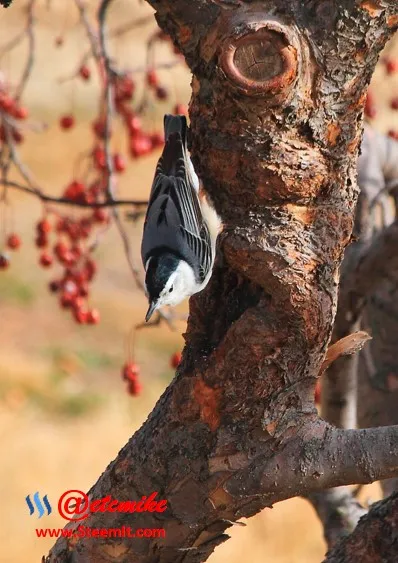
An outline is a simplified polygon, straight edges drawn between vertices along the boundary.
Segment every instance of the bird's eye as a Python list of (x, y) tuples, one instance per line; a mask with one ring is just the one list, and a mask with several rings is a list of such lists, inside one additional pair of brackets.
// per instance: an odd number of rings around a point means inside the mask
[(169, 292), (170, 294), (173, 290), (173, 286), (171, 286), (169, 290)]

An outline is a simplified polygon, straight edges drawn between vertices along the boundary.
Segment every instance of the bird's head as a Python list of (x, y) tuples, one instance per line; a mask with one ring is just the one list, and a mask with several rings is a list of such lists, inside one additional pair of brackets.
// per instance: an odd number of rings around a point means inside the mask
[(146, 274), (145, 281), (146, 291), (149, 302), (149, 307), (145, 319), (148, 322), (152, 315), (157, 309), (167, 305), (175, 306), (186, 298), (195, 293), (196, 285), (194, 272), (191, 266), (173, 253), (165, 253), (158, 256), (149, 258), (146, 264)]

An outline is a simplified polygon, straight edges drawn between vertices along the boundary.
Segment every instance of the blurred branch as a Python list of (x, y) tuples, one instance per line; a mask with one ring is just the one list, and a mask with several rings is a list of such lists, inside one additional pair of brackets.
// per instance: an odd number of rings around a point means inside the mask
[(338, 541), (352, 533), (361, 517), (368, 512), (358, 503), (349, 489), (345, 487), (340, 487), (322, 491), (317, 491), (309, 494), (306, 498), (310, 501), (317, 513), (323, 525), (325, 539), (329, 548), (333, 547)]
[(24, 70), (19, 84), (16, 89), (15, 99), (18, 100), (21, 96), (31, 73), (33, 67), (35, 51), (35, 45), (34, 24), (34, 9), (36, 0), (30, 0), (27, 9), (27, 21), (25, 33), (26, 33), (28, 40), (28, 55)]
[[(391, 190), (398, 180), (398, 143), (366, 126), (361, 148), (361, 154), (358, 160), (358, 179), (361, 190), (356, 213), (356, 228), (358, 241), (347, 249), (343, 265), (338, 305), (333, 335), (333, 340), (338, 340), (360, 329), (361, 316), (367, 298), (381, 282), (394, 271), (398, 271), (398, 256), (396, 250), (398, 242), (398, 222), (386, 228), (374, 238), (375, 223), (374, 206), (388, 196), (386, 189)], [(329, 368), (322, 383), (322, 416), (329, 422), (339, 427), (348, 428), (356, 427), (356, 407), (358, 356), (338, 358)]]
[(73, 201), (64, 197), (51, 196), (44, 193), (37, 189), (8, 180), (0, 180), (0, 184), (38, 197), (42, 201), (84, 208), (99, 208), (123, 206), (147, 207), (147, 201), (127, 200), (109, 199), (102, 202), (93, 202), (89, 203), (85, 202)]

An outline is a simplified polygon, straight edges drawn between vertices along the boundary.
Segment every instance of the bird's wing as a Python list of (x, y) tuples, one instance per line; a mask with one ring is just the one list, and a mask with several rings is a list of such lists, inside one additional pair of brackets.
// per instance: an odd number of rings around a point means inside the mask
[(203, 218), (197, 193), (186, 176), (182, 177), (166, 176), (161, 173), (157, 173), (154, 182), (146, 216), (142, 246), (142, 256), (144, 264), (153, 251), (160, 246), (166, 247), (180, 256), (193, 266), (200, 265), (203, 271), (197, 272), (200, 278), (209, 271), (212, 261), (212, 252), (209, 232)]

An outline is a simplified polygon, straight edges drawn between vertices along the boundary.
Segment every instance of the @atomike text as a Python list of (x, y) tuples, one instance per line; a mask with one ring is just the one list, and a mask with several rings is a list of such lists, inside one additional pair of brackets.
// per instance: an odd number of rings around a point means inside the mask
[(148, 496), (143, 496), (138, 500), (118, 500), (109, 495), (99, 499), (90, 499), (88, 495), (79, 490), (69, 490), (62, 494), (58, 502), (58, 509), (59, 513), (64, 519), (72, 521), (77, 521), (86, 519), (91, 514), (101, 512), (108, 512), (113, 513), (117, 512), (126, 513), (135, 513), (152, 512), (163, 513), (167, 508), (167, 500), (163, 499), (157, 499), (158, 492), (154, 491)]

